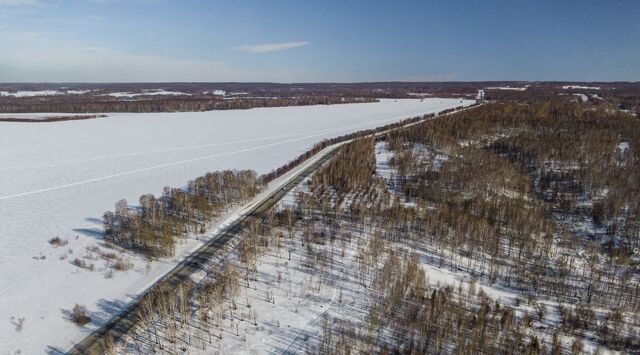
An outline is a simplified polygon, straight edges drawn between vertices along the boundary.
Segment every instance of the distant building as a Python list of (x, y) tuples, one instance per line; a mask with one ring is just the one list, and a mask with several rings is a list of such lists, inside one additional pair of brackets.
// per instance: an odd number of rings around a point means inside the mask
[(480, 101), (483, 101), (485, 99), (485, 95), (484, 90), (478, 90), (477, 98), (476, 99)]

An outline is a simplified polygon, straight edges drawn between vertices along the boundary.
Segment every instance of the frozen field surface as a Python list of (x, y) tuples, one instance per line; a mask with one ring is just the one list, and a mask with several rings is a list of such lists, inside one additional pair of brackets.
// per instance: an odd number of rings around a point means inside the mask
[[(200, 241), (193, 239), (180, 247), (176, 259), (150, 263), (130, 254), (134, 269), (106, 277), (104, 264), (97, 259), (94, 271), (76, 267), (70, 261), (87, 256), (87, 247), (101, 244), (101, 215), (122, 198), (135, 205), (143, 193), (160, 194), (164, 186), (184, 186), (188, 180), (210, 171), (226, 169), (253, 169), (260, 173), (265, 173), (291, 160), (320, 140), (418, 115), (473, 103), (468, 100), (428, 98), (423, 100), (382, 100), (378, 103), (350, 104), (186, 113), (112, 114), (108, 118), (50, 123), (0, 123), (0, 290), (0, 354), (16, 353), (35, 354), (68, 350), (72, 345), (119, 310), (135, 295), (167, 271), (186, 253), (199, 245)], [(80, 329), (67, 316), (76, 303), (86, 305), (93, 320), (92, 324)], [(47, 242), (56, 236), (68, 241), (67, 245), (55, 248)]]

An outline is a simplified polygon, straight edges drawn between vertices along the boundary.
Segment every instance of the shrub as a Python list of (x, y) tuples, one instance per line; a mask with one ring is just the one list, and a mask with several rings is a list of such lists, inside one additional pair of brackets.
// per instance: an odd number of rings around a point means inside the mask
[(64, 246), (68, 244), (68, 241), (66, 240), (61, 239), (59, 236), (55, 236), (57, 237), (54, 237), (49, 240), (49, 244), (50, 244), (55, 247)]
[(118, 258), (114, 264), (113, 263), (112, 268), (118, 271), (125, 271), (130, 269), (133, 267), (133, 263), (130, 262), (122, 259), (120, 258)]
[(85, 269), (89, 269), (87, 270), (93, 271), (95, 267), (94, 264), (89, 264), (84, 260), (79, 258), (75, 258), (72, 262), (72, 264), (76, 266)]
[(71, 318), (73, 322), (81, 326), (83, 326), (91, 322), (91, 318), (87, 315), (87, 311), (85, 306), (77, 304), (76, 304), (73, 309), (72, 311)]

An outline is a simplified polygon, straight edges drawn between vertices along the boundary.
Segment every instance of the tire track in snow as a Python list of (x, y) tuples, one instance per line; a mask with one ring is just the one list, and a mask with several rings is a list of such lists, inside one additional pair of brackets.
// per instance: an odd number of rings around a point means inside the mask
[(0, 171), (17, 171), (42, 168), (52, 167), (70, 164), (90, 162), (116, 158), (130, 157), (134, 156), (143, 155), (163, 153), (216, 147), (230, 145), (263, 141), (274, 139), (287, 138), (296, 136), (298, 135), (277, 135), (279, 136), (274, 136), (243, 140), (228, 142), (207, 144), (194, 146), (177, 147), (154, 150), (126, 153), (111, 154), (85, 158), (61, 160), (50, 162), (37, 163), (0, 168)]
[(399, 120), (420, 115), (418, 114), (411, 114), (389, 119), (372, 121), (362, 124), (346, 126), (331, 130), (276, 142), (229, 152), (219, 153), (168, 163), (128, 171), (85, 180), (20, 193), (2, 196), (0, 196), (0, 201), (8, 200), (21, 197), (25, 197), (42, 193), (98, 182), (121, 177), (179, 165), (215, 158), (254, 151), (294, 142), (300, 141), (321, 136), (326, 134), (335, 133), (347, 130), (362, 128), (370, 126), (373, 124)]
[[(110, 154), (106, 154), (93, 157), (80, 158), (76, 159), (67, 159), (61, 160), (4, 167), (0, 167), (0, 172), (11, 171), (20, 171), (32, 169), (37, 169), (79, 163), (91, 162), (110, 159), (152, 154), (166, 153), (189, 150), (209, 148), (254, 142), (265, 141), (273, 139), (287, 138), (299, 136), (306, 134), (325, 133), (331, 133), (337, 129), (332, 129), (321, 130), (305, 133), (281, 135), (249, 139), (227, 142), (179, 147), (165, 148), (161, 149), (135, 152)], [(339, 129), (357, 128), (362, 124), (354, 124), (356, 125), (344, 126)], [(6, 153), (0, 152), (0, 154), (9, 155)], [(371, 121), (374, 122), (383, 122), (381, 121)]]

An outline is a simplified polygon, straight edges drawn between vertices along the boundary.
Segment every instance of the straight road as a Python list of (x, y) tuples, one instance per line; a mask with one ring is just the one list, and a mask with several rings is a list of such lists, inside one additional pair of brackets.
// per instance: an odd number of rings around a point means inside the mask
[(164, 286), (175, 286), (188, 279), (210, 261), (215, 258), (223, 247), (243, 230), (246, 220), (252, 217), (260, 217), (277, 203), (290, 191), (312, 174), (315, 170), (334, 156), (338, 149), (343, 143), (339, 143), (324, 149), (319, 154), (321, 156), (314, 157), (315, 161), (293, 175), (284, 184), (257, 201), (229, 225), (222, 229), (206, 243), (186, 258), (167, 274), (142, 293), (128, 305), (126, 309), (106, 323), (100, 328), (94, 331), (73, 347), (68, 353), (73, 355), (90, 354), (104, 354), (103, 340), (108, 336), (117, 341), (136, 325), (136, 309), (145, 296), (154, 290)]

